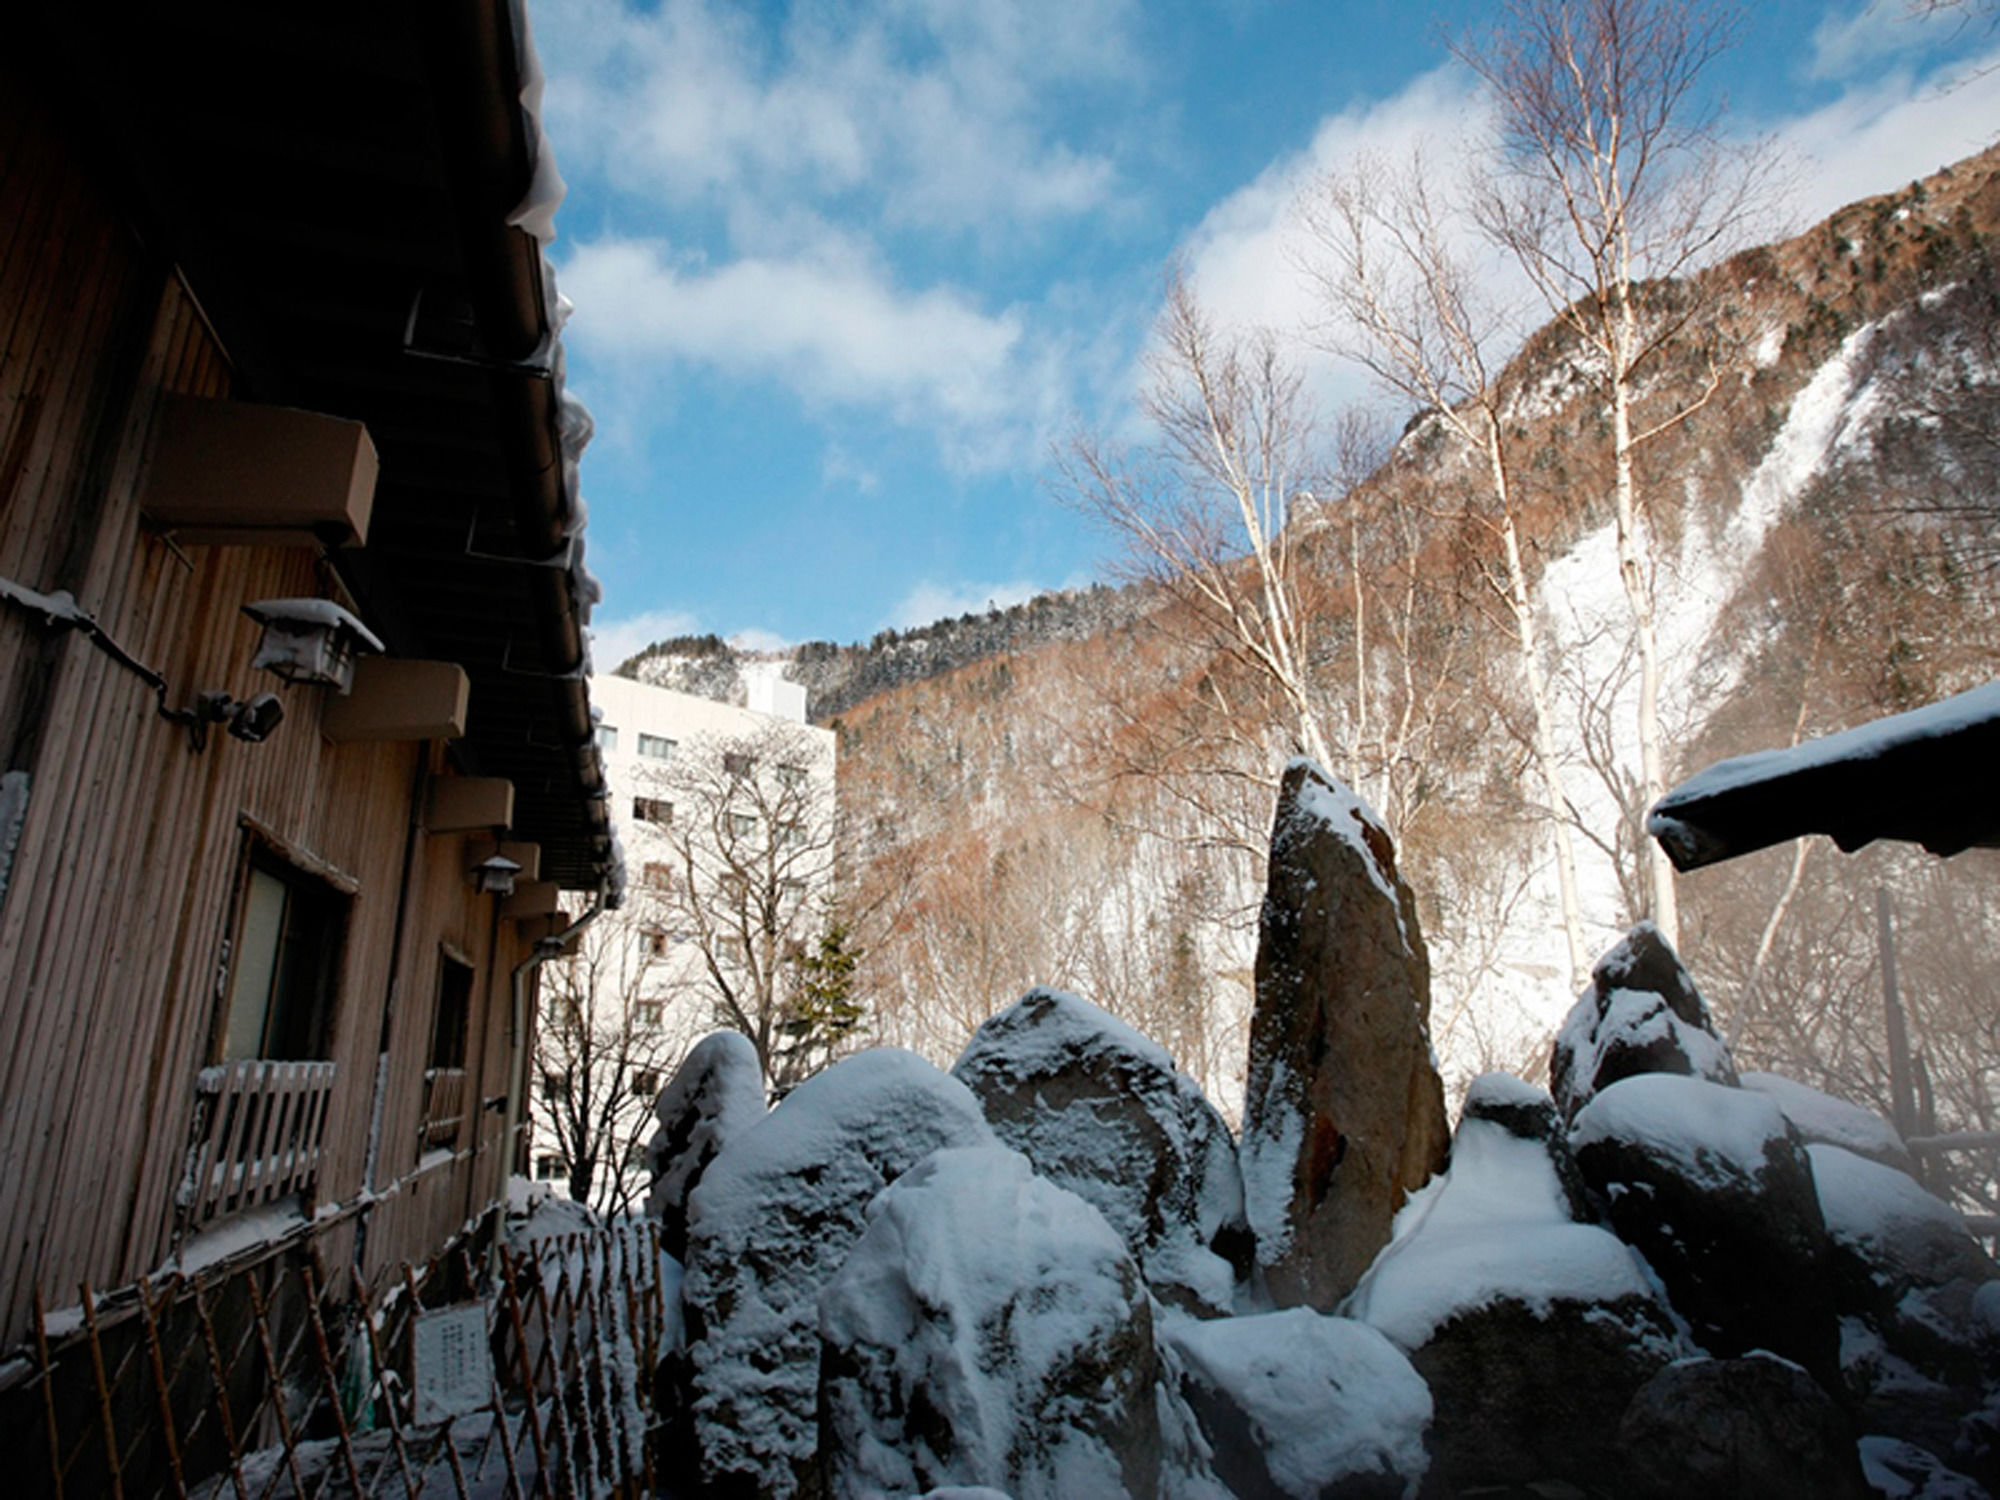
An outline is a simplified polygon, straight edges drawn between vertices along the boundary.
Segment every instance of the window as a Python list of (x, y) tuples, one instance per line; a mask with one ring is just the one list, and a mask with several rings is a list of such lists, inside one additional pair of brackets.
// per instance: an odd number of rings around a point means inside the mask
[(795, 790), (803, 786), (807, 779), (808, 773), (805, 767), (787, 764), (776, 766), (775, 773), (779, 784), (789, 790)]
[(664, 958), (668, 948), (668, 940), (666, 932), (660, 929), (644, 929), (640, 934), (640, 942), (642, 953), (649, 958)]
[(607, 753), (615, 753), (618, 748), (618, 731), (616, 727), (608, 724), (599, 724), (595, 731), (595, 741), (600, 750)]
[(331, 1038), (331, 1014), (345, 925), (347, 899), (330, 886), (291, 867), (260, 848), (252, 852), (243, 897), (239, 933), (234, 952), (223, 1042), (224, 1059), (312, 1060), (328, 1057)]
[(788, 907), (793, 907), (802, 903), (806, 895), (806, 885), (805, 880), (789, 876), (780, 882), (780, 899), (782, 904)]
[(671, 760), (678, 743), (670, 738), (642, 733), (637, 737), (637, 752), (642, 757), (663, 761)]
[(798, 821), (785, 821), (775, 824), (773, 831), (773, 845), (778, 848), (795, 847), (805, 843), (805, 828), (803, 823)]
[(738, 969), (748, 968), (748, 950), (744, 939), (739, 936), (725, 936), (719, 939), (718, 950), (723, 963)]
[(630, 1088), (633, 1095), (648, 1098), (655, 1096), (659, 1092), (660, 1080), (657, 1071), (650, 1069), (635, 1069), (631, 1077)]
[(635, 1026), (647, 1030), (656, 1030), (662, 1025), (663, 1011), (663, 1003), (657, 1000), (638, 1000), (633, 1005), (633, 1021)]
[(535, 1172), (536, 1179), (542, 1181), (557, 1180), (567, 1175), (568, 1169), (567, 1163), (561, 1155), (544, 1154), (537, 1157)]
[(571, 1097), (570, 1078), (562, 1074), (544, 1072), (543, 1077), (543, 1097), (547, 1103), (568, 1103)]
[(732, 812), (727, 815), (730, 832), (736, 837), (745, 838), (751, 836), (756, 828), (756, 818), (752, 813)]
[(669, 891), (672, 887), (672, 869), (668, 864), (661, 862), (648, 862), (643, 866), (642, 879), (644, 885), (650, 889), (660, 891)]
[(756, 762), (754, 757), (746, 753), (734, 752), (726, 752), (723, 756), (723, 768), (728, 775), (740, 778), (748, 778), (754, 771)]
[(670, 801), (648, 797), (634, 797), (632, 816), (638, 822), (666, 825), (672, 822), (673, 806)]
[(460, 1069), (465, 1064), (467, 1032), (474, 975), (472, 967), (441, 952), (435, 1002), (430, 1064), (432, 1068)]

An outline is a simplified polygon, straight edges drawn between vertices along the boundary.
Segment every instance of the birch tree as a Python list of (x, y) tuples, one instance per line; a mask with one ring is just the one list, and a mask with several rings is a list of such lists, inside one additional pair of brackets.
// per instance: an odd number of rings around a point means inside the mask
[(1072, 443), (1063, 465), (1063, 483), (1071, 498), (1124, 542), (1133, 575), (1157, 585), (1200, 622), (1224, 654), (1273, 691), (1279, 728), (1293, 749), (1352, 776), (1352, 768), (1335, 756), (1326, 702), (1310, 671), (1313, 618), (1305, 599), (1300, 529), (1288, 524), (1295, 498), (1312, 490), (1311, 417), (1299, 372), (1284, 359), (1269, 332), (1237, 337), (1219, 332), (1179, 272), (1170, 276), (1142, 405), (1158, 436), (1157, 451), (1136, 464), (1083, 437)]
[(1499, 560), (1480, 559), (1479, 574), (1510, 620), (1533, 721), (1531, 746), (1546, 809), (1546, 838), (1556, 871), (1573, 988), (1587, 985), (1591, 961), (1583, 930), (1575, 857), (1533, 589), (1523, 558), (1498, 388), (1486, 354), (1503, 330), (1500, 312), (1482, 297), (1475, 278), (1453, 246), (1448, 209), (1437, 199), (1425, 161), (1415, 154), (1398, 170), (1367, 160), (1348, 173), (1323, 179), (1301, 204), (1312, 248), (1305, 268), (1331, 314), (1322, 336), (1333, 351), (1356, 361), (1381, 385), (1424, 410), (1469, 454), (1483, 481), (1486, 503), (1468, 506), (1464, 514), (1486, 535)]
[[(1701, 85), (1733, 36), (1735, 13), (1665, 0), (1515, 0), (1490, 34), (1459, 41), (1453, 50), (1489, 85), (1498, 109), (1496, 160), (1476, 206), (1483, 229), (1519, 266), (1579, 349), (1581, 372), (1597, 384), (1609, 408), (1618, 573), (1630, 611), (1639, 678), (1636, 724), (1643, 806), (1665, 793), (1667, 773), (1659, 710), (1661, 679), (1649, 521), (1634, 462), (1643, 446), (1705, 405), (1720, 383), (1720, 365), (1707, 339), (1706, 307), (1691, 274), (1745, 237), (1769, 167), (1723, 143)], [(1671, 939), (1677, 935), (1677, 905), (1672, 866), (1656, 844), (1642, 840), (1651, 915)], [(1657, 382), (1673, 354), (1693, 349), (1704, 369), (1691, 395), (1679, 383)], [(1656, 405), (1652, 391), (1674, 390)]]

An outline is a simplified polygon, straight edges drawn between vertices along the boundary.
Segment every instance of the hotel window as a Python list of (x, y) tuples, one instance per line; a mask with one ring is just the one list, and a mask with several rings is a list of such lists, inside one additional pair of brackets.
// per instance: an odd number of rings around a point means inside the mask
[(672, 822), (673, 804), (668, 800), (646, 797), (634, 797), (632, 815), (635, 821), (665, 826)]
[(567, 1164), (563, 1157), (556, 1155), (544, 1154), (537, 1157), (535, 1175), (537, 1180), (546, 1181), (556, 1180), (567, 1175)]
[(636, 1096), (651, 1098), (659, 1092), (660, 1080), (658, 1072), (650, 1069), (635, 1069), (630, 1080), (630, 1092)]
[(752, 813), (730, 812), (728, 818), (730, 831), (736, 838), (747, 838), (755, 832), (757, 820)]
[(642, 881), (647, 888), (659, 891), (666, 891), (672, 889), (672, 870), (668, 864), (661, 862), (648, 862), (643, 866)]
[(223, 1042), (225, 1059), (309, 1060), (326, 1058), (330, 1052), (332, 1007), (338, 977), (348, 900), (332, 887), (285, 864), (260, 848), (251, 853), (232, 968)]
[(668, 939), (664, 929), (645, 929), (640, 935), (642, 951), (649, 958), (665, 958), (668, 948)]
[(805, 784), (808, 774), (806, 768), (798, 765), (780, 765), (775, 768), (775, 774), (780, 785), (787, 789), (798, 789)]
[(641, 732), (637, 739), (637, 752), (641, 757), (664, 761), (672, 759), (677, 742), (669, 738), (648, 734)]
[(723, 766), (726, 773), (732, 777), (747, 778), (753, 773), (756, 762), (754, 757), (746, 753), (734, 752), (726, 752), (723, 756)]
[(657, 1000), (641, 1000), (634, 1003), (633, 1010), (633, 1019), (636, 1026), (645, 1030), (656, 1030), (662, 1025), (663, 1011), (663, 1003)]
[(616, 753), (618, 746), (618, 731), (616, 727), (608, 724), (599, 724), (595, 731), (596, 743), (600, 750), (607, 753)]

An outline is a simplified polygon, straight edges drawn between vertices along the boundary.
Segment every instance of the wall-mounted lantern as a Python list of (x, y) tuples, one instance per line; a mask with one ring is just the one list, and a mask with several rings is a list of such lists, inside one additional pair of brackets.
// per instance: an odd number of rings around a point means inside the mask
[(263, 636), (252, 665), (269, 671), (289, 682), (331, 686), (344, 696), (352, 686), (356, 656), (363, 652), (383, 653), (383, 643), (346, 609), (325, 599), (268, 599), (243, 606), (244, 613), (263, 627)]
[(519, 862), (496, 853), (473, 866), (472, 871), (478, 891), (483, 894), (492, 894), (504, 897), (514, 894), (517, 879), (523, 867)]

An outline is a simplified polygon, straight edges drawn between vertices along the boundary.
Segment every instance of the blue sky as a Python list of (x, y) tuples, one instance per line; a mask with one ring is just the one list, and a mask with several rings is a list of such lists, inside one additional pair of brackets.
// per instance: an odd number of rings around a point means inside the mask
[[(601, 668), (667, 634), (708, 630), (758, 643), (851, 639), (1099, 576), (1107, 543), (1051, 496), (1050, 451), (1077, 427), (1126, 433), (1165, 267), (1178, 256), (1222, 320), (1296, 330), (1313, 312), (1286, 245), (1298, 187), (1363, 151), (1397, 154), (1419, 141), (1445, 142), (1482, 118), (1477, 94), (1442, 42), (1491, 7), (1361, 0), (805, 0), (789, 5), (726, 0), (529, 0), (547, 86), (543, 120), (568, 187), (551, 253), (575, 312), (566, 334), (571, 385), (598, 421), (581, 473), (591, 512), (588, 560), (607, 590), (593, 625)], [(2000, 116), (2000, 38), (1983, 22), (1913, 20), (1905, 0), (1826, 5), (1764, 0), (1719, 75), (1734, 132), (1779, 142), (1796, 164), (1786, 216), (1800, 226), (1853, 198), (1889, 189), (1991, 143)], [(1333, 398), (1361, 394), (1349, 376), (1327, 369), (1320, 385)]]

